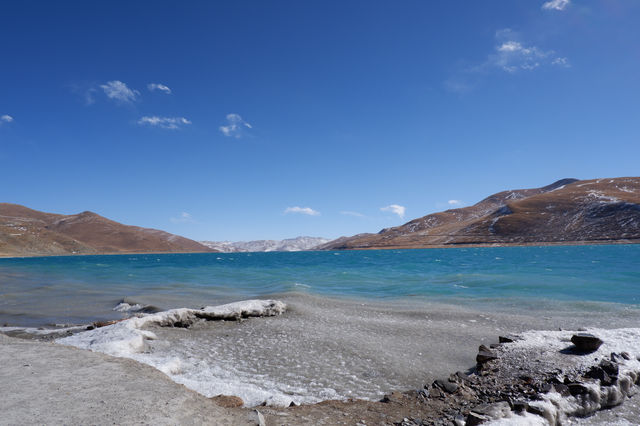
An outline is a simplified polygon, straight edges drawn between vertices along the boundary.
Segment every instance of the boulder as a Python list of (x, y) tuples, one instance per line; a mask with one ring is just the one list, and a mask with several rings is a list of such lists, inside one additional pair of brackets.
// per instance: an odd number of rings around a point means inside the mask
[(448, 393), (455, 393), (457, 390), (459, 386), (455, 383), (444, 380), (437, 379), (439, 380), (434, 381), (433, 386), (441, 389)]
[[(476, 362), (480, 364), (483, 364), (489, 361), (497, 359), (497, 355), (493, 352), (487, 349), (488, 350), (480, 350), (477, 355), (476, 358)], [(483, 347), (482, 345), (481, 348)]]
[(600, 368), (605, 371), (608, 375), (612, 377), (616, 377), (618, 376), (619, 368), (617, 363), (606, 360), (602, 360), (599, 365)]
[(579, 333), (575, 334), (571, 337), (571, 341), (575, 346), (578, 351), (585, 352), (593, 352), (597, 350), (603, 343), (603, 341), (594, 335), (587, 333)]
[(589, 393), (589, 389), (584, 384), (576, 382), (577, 383), (569, 383), (567, 386), (571, 395), (573, 396), (587, 394)]
[(474, 426), (479, 425), (486, 422), (490, 420), (489, 418), (483, 415), (472, 412), (470, 412), (467, 417), (466, 419), (465, 426)]

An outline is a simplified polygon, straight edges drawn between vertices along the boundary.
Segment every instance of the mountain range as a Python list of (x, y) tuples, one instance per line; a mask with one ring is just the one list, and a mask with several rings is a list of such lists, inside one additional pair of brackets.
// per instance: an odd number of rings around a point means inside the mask
[(66, 255), (71, 254), (161, 253), (186, 252), (213, 252), (214, 250), (195, 241), (159, 230), (121, 224), (88, 211), (73, 215), (64, 215), (40, 212), (17, 204), (0, 203), (0, 256)]
[(584, 180), (563, 179), (542, 188), (511, 190), (492, 195), (472, 206), (449, 210), (424, 216), (397, 227), (383, 229), (376, 234), (360, 234), (350, 237), (342, 237), (317, 248), (320, 249), (351, 249), (439, 247), (461, 245), (504, 245), (592, 243), (613, 242), (631, 242), (640, 243), (640, 177), (624, 177), (620, 178)]
[(445, 247), (450, 246), (558, 244), (596, 243), (640, 243), (640, 177), (623, 177), (591, 180), (564, 179), (540, 188), (510, 190), (496, 193), (471, 206), (427, 215), (410, 221), (400, 226), (383, 229), (376, 234), (366, 233), (329, 241), (323, 238), (301, 237), (283, 240), (265, 240), (242, 242), (195, 241), (159, 230), (121, 224), (88, 211), (72, 215), (65, 215), (41, 212), (16, 204), (0, 203), (0, 256), (20, 256), (86, 254), (212, 252), (282, 251)]
[(260, 252), (283, 251), (301, 251), (314, 249), (316, 247), (327, 243), (331, 240), (325, 238), (302, 236), (300, 237), (281, 240), (263, 240), (235, 242), (225, 241), (220, 242), (210, 241), (200, 241), (201, 244), (221, 252)]

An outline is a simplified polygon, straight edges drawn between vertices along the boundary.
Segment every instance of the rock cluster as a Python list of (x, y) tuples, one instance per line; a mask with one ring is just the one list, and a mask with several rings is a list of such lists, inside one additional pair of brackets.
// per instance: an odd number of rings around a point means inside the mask
[[(481, 345), (478, 350), (476, 367), (467, 373), (458, 372), (445, 379), (436, 380), (415, 393), (415, 397), (427, 404), (440, 400), (433, 407), (439, 407), (438, 414), (432, 417), (426, 409), (422, 411), (423, 418), (406, 417), (394, 424), (401, 426), (436, 425), (474, 426), (496, 419), (514, 417), (526, 413), (544, 418), (551, 425), (560, 425), (566, 417), (591, 415), (597, 410), (618, 405), (637, 391), (635, 385), (640, 385), (640, 371), (626, 371), (622, 373), (621, 365), (633, 358), (627, 352), (613, 353), (603, 358), (597, 364), (568, 371), (539, 366), (536, 359), (514, 359), (510, 357), (501, 358), (504, 353), (503, 346), (513, 342), (514, 338), (500, 337), (500, 343), (488, 347)], [(576, 346), (560, 352), (568, 356), (576, 356), (597, 350), (603, 343), (597, 336), (580, 333), (573, 336), (571, 341)], [(570, 404), (554, 404), (560, 397), (569, 400)]]

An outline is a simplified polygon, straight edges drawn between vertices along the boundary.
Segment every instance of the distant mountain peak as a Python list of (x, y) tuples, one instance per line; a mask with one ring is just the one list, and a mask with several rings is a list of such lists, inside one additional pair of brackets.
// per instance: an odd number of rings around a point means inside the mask
[(280, 240), (266, 240), (244, 241), (235, 242), (227, 241), (200, 241), (203, 245), (222, 252), (261, 252), (284, 251), (300, 251), (311, 250), (318, 246), (331, 241), (325, 238), (304, 236)]

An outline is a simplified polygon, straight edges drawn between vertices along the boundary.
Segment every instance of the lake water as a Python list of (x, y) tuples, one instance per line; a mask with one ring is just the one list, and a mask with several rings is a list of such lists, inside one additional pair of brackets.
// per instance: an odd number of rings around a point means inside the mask
[(152, 306), (159, 310), (186, 307), (198, 308), (253, 298), (284, 300), (289, 309), (284, 315), (238, 322), (206, 323), (187, 329), (154, 327), (157, 337), (144, 352), (127, 355), (163, 370), (173, 379), (208, 396), (224, 393), (240, 395), (249, 406), (265, 401), (278, 405), (351, 397), (376, 398), (389, 391), (420, 387), (429, 381), (472, 366), (478, 344), (494, 342), (499, 334), (528, 330), (588, 327), (637, 327), (640, 322), (640, 245), (600, 245), (592, 246), (480, 248), (274, 253), (184, 254), (93, 256), (0, 259), (0, 325), (28, 327), (80, 324), (132, 315), (132, 311), (117, 311), (113, 308), (131, 305)]
[(302, 294), (381, 301), (407, 299), (460, 304), (494, 310), (546, 309), (561, 304), (564, 308), (609, 309), (599, 302), (622, 304), (621, 308), (636, 309), (640, 306), (640, 245), (602, 245), (594, 246), (479, 248), (453, 248), (447, 249), (272, 253), (182, 254), (51, 257), (0, 259), (0, 322), (21, 325), (41, 325), (57, 323), (81, 323), (118, 316), (112, 308), (125, 298), (164, 309), (186, 306), (212, 305), (249, 298), (291, 294)]

